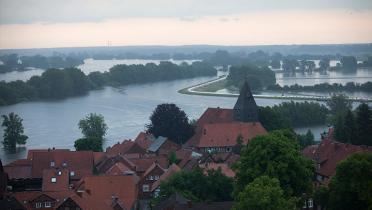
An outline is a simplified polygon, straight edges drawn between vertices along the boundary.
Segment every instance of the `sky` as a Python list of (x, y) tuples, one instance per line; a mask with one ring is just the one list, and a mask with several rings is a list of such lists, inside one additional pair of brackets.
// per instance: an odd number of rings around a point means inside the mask
[(372, 0), (234, 0), (62, 0), (0, 0), (0, 49), (21, 48), (75, 47), (92, 46), (104, 46), (108, 43), (114, 46), (133, 45), (185, 45), (200, 44), (223, 45), (261, 45), (284, 44), (331, 44), (354, 43), (372, 43)]

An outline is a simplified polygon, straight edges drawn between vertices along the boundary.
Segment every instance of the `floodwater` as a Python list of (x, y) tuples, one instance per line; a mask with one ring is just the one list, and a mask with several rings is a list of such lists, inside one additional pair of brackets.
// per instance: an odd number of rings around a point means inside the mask
[[(109, 128), (106, 137), (105, 146), (109, 146), (125, 139), (134, 139), (140, 131), (145, 130), (145, 125), (149, 123), (149, 118), (152, 112), (158, 104), (165, 103), (175, 103), (188, 114), (190, 119), (197, 119), (209, 107), (232, 108), (238, 98), (208, 96), (184, 95), (177, 92), (178, 90), (216, 78), (217, 77), (202, 77), (199, 78), (143, 84), (125, 86), (121, 88), (106, 87), (101, 90), (90, 91), (87, 95), (83, 96), (60, 100), (28, 102), (7, 106), (0, 107), (0, 115), (7, 114), (13, 112), (19, 115), (24, 121), (25, 133), (29, 138), (25, 147), (19, 148), (17, 154), (8, 154), (0, 148), (0, 157), (4, 164), (16, 159), (26, 157), (27, 149), (36, 148), (66, 148), (73, 149), (74, 141), (83, 136), (78, 128), (78, 121), (90, 113), (98, 113), (103, 115)], [(79, 67), (86, 73), (93, 71), (106, 71), (113, 65), (118, 63), (118, 60), (108, 61), (100, 61), (87, 59), (84, 65)], [(256, 99), (257, 104), (261, 106), (270, 106), (281, 103), (286, 100)], [(319, 139), (320, 133), (328, 128), (325, 126), (316, 126), (313, 130), (317, 140)], [(358, 70), (357, 75), (361, 76), (372, 75), (372, 73)], [(313, 84), (317, 81), (314, 79), (304, 79), (304, 81), (308, 81)], [(307, 128), (299, 128), (297, 132), (306, 132)], [(290, 81), (291, 79), (282, 77), (282, 81)], [(3, 130), (0, 128), (0, 136), (3, 136)], [(0, 80), (3, 79), (4, 74), (1, 74)], [(28, 72), (18, 72), (24, 75)], [(353, 81), (359, 82), (362, 80), (354, 80)], [(17, 79), (27, 79), (25, 77)], [(128, 62), (125, 64), (134, 64)]]

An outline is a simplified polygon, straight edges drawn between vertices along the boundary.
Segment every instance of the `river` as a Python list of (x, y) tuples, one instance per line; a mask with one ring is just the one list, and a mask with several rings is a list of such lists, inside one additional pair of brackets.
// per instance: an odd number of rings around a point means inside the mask
[[(145, 125), (149, 123), (149, 117), (156, 106), (162, 103), (175, 103), (187, 113), (190, 119), (196, 119), (209, 107), (213, 107), (232, 108), (236, 101), (236, 98), (222, 97), (209, 97), (193, 95), (186, 95), (176, 92), (183, 88), (201, 83), (212, 79), (215, 77), (203, 77), (198, 78), (138, 85), (131, 85), (120, 88), (107, 87), (101, 90), (90, 91), (87, 95), (83, 96), (54, 101), (46, 101), (28, 102), (7, 106), (0, 107), (0, 115), (6, 114), (14, 112), (24, 119), (23, 124), (25, 128), (25, 133), (29, 138), (25, 147), (19, 148), (19, 152), (15, 154), (7, 154), (4, 150), (0, 149), (0, 157), (5, 164), (15, 159), (26, 157), (27, 149), (36, 148), (68, 148), (73, 149), (74, 141), (82, 136), (77, 124), (79, 120), (90, 113), (98, 113), (103, 115), (109, 128), (106, 136), (105, 147), (126, 139), (134, 139), (140, 131), (145, 130)], [(285, 100), (260, 99), (256, 99), (257, 104), (261, 106), (271, 106), (282, 102)], [(317, 139), (326, 126), (315, 126), (313, 130)], [(104, 70), (106, 67), (100, 66), (99, 61), (95, 68)], [(298, 128), (299, 133), (305, 132), (307, 128)], [(3, 130), (0, 128), (0, 136), (3, 136)]]

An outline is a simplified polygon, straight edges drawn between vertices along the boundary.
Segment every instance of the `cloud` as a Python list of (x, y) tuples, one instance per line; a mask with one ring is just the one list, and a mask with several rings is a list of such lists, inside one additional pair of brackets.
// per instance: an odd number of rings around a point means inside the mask
[(221, 15), (231, 15), (244, 13), (262, 11), (303, 10), (325, 10), (334, 9), (365, 10), (372, 9), (372, 0), (310, 0), (248, 0), (164, 0), (62, 0), (0, 0), (0, 24), (8, 24), (44, 22), (58, 23), (85, 22), (94, 22), (112, 19), (141, 18), (159, 18), (168, 17), (181, 18)]
[[(349, 11), (341, 10), (298, 10), (300, 11), (251, 12), (242, 14), (206, 16), (196, 21), (184, 21), (177, 18), (160, 17), (156, 18), (134, 18), (114, 19), (98, 22), (43, 24), (39, 23), (29, 24), (16, 24), (0, 25), (0, 48), (34, 48), (57, 47), (103, 46), (110, 40), (115, 46), (126, 45), (178, 45), (201, 44), (234, 45), (285, 44), (325, 44), (348, 43), (372, 43), (372, 26), (369, 22), (372, 18), (372, 10), (354, 13), (348, 16)], [(240, 21), (221, 21), (221, 19), (231, 20), (238, 19)]]

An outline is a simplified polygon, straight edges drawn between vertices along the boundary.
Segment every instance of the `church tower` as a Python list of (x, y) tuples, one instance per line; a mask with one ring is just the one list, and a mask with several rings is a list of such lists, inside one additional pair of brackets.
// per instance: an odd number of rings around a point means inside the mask
[(240, 90), (240, 94), (236, 103), (234, 107), (233, 112), (234, 121), (247, 122), (257, 122), (259, 121), (258, 114), (258, 108), (254, 99), (247, 81), (245, 81), (241, 89)]

